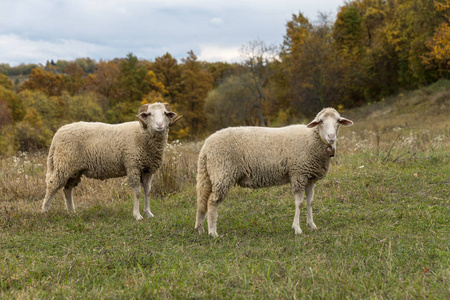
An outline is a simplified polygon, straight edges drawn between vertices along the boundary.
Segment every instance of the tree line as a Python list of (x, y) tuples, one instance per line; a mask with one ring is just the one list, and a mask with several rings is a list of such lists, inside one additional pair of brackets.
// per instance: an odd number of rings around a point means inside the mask
[(323, 107), (332, 106), (341, 110), (380, 100), (403, 89), (413, 89), (450, 76), (450, 0), (355, 0), (344, 3), (332, 22), (327, 15), (321, 14), (312, 22), (300, 12), (292, 15), (292, 19), (288, 21), (282, 45), (269, 45), (258, 39), (240, 47), (241, 63), (199, 61), (192, 50), (180, 62), (167, 52), (151, 61), (138, 58), (130, 52), (126, 57), (108, 61), (79, 58), (74, 61), (50, 61), (44, 66), (34, 64), (12, 67), (0, 63), (0, 154), (47, 148), (55, 131), (64, 124), (81, 120), (114, 123), (134, 120), (137, 109), (141, 104), (162, 101), (170, 103), (173, 109), (184, 116), (171, 134), (172, 138), (201, 138), (213, 131), (230, 126), (280, 126), (296, 122), (311, 116)]

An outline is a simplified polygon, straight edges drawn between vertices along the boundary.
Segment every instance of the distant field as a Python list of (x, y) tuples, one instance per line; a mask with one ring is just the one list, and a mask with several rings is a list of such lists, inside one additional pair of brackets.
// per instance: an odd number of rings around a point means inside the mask
[(77, 213), (71, 216), (65, 210), (61, 191), (52, 203), (50, 213), (42, 215), (39, 210), (45, 191), (45, 153), (23, 154), (0, 160), (0, 298), (182, 298), (257, 298), (278, 299), (301, 298), (450, 299), (450, 117), (450, 88), (436, 85), (415, 92), (407, 93), (361, 109), (342, 113), (355, 121), (355, 126), (341, 130), (336, 159), (327, 178), (318, 183), (313, 207), (315, 223), (320, 229), (311, 233), (306, 226), (306, 208), (302, 208), (301, 223), (304, 234), (296, 237), (291, 226), (294, 213), (294, 202), (288, 186), (254, 190), (234, 187), (227, 198), (219, 207), (218, 239), (198, 235), (194, 230), (196, 204), (195, 187), (196, 156), (202, 143), (171, 143), (163, 170), (157, 177), (151, 205), (155, 218), (136, 222), (132, 216), (132, 194), (124, 179), (101, 181), (83, 179), (74, 196)]

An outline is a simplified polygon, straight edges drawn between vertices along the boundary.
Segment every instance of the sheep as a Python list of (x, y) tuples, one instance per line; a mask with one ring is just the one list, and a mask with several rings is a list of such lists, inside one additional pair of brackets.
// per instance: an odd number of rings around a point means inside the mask
[(334, 155), (339, 125), (352, 126), (354, 122), (341, 116), (334, 108), (326, 108), (319, 112), (313, 121), (306, 125), (294, 125), (278, 128), (250, 127), (232, 127), (220, 130), (207, 138), (201, 149), (198, 160), (197, 185), (197, 208), (195, 228), (200, 234), (204, 232), (203, 225), (207, 213), (209, 235), (217, 238), (217, 227), (218, 205), (226, 196), (230, 188), (236, 184), (242, 187), (259, 188), (290, 183), (295, 201), (295, 213), (292, 227), (297, 235), (302, 233), (299, 222), (301, 205), (303, 201), (303, 195), (305, 191), (307, 203), (307, 224), (313, 231), (318, 227), (314, 224), (311, 205), (313, 199), (315, 182), (327, 175), (331, 160)]
[(47, 212), (52, 198), (60, 188), (64, 187), (64, 196), (67, 210), (71, 213), (75, 211), (72, 195), (73, 188), (77, 186), (83, 176), (103, 180), (118, 177), (127, 176), (127, 181), (133, 192), (134, 198), (133, 216), (137, 220), (143, 219), (139, 209), (139, 201), (141, 189), (140, 183), (143, 187), (145, 204), (144, 213), (147, 217), (154, 217), (150, 210), (149, 197), (152, 177), (162, 163), (164, 151), (167, 143), (169, 127), (175, 124), (181, 116), (172, 111), (169, 104), (165, 103), (143, 104), (139, 109), (137, 117), (138, 121), (128, 122), (114, 125), (96, 122), (77, 122), (63, 126), (54, 135), (49, 151), (47, 160), (46, 191), (42, 206), (42, 213)]

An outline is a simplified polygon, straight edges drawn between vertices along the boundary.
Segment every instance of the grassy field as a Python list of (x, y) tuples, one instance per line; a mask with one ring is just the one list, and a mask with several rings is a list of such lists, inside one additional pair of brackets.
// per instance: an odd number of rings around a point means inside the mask
[(136, 222), (132, 216), (132, 194), (124, 179), (101, 181), (83, 179), (73, 196), (78, 213), (70, 215), (65, 210), (61, 191), (54, 200), (49, 213), (42, 216), (39, 210), (45, 191), (45, 153), (21, 154), (1, 160), (0, 183), (0, 298), (98, 298), (253, 298), (288, 299), (293, 298), (450, 299), (450, 142), (450, 89), (446, 86), (436, 85), (356, 110), (342, 113), (355, 121), (355, 126), (342, 129), (336, 158), (328, 177), (318, 183), (313, 207), (315, 222), (319, 230), (311, 233), (306, 226), (306, 208), (302, 209), (301, 224), (305, 234), (296, 237), (291, 227), (294, 213), (294, 202), (288, 186), (254, 190), (233, 187), (228, 197), (219, 207), (218, 238), (214, 239), (194, 232), (196, 202), (195, 189), (195, 162), (201, 143), (182, 144), (174, 141), (168, 150), (164, 167), (155, 180), (151, 205), (155, 218)]

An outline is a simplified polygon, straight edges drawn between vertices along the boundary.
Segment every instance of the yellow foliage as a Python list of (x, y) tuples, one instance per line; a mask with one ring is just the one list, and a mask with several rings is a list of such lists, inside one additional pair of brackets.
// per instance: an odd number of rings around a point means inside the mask
[(161, 93), (153, 90), (146, 95), (141, 102), (141, 105), (150, 103), (161, 102), (165, 102), (163, 97)]

